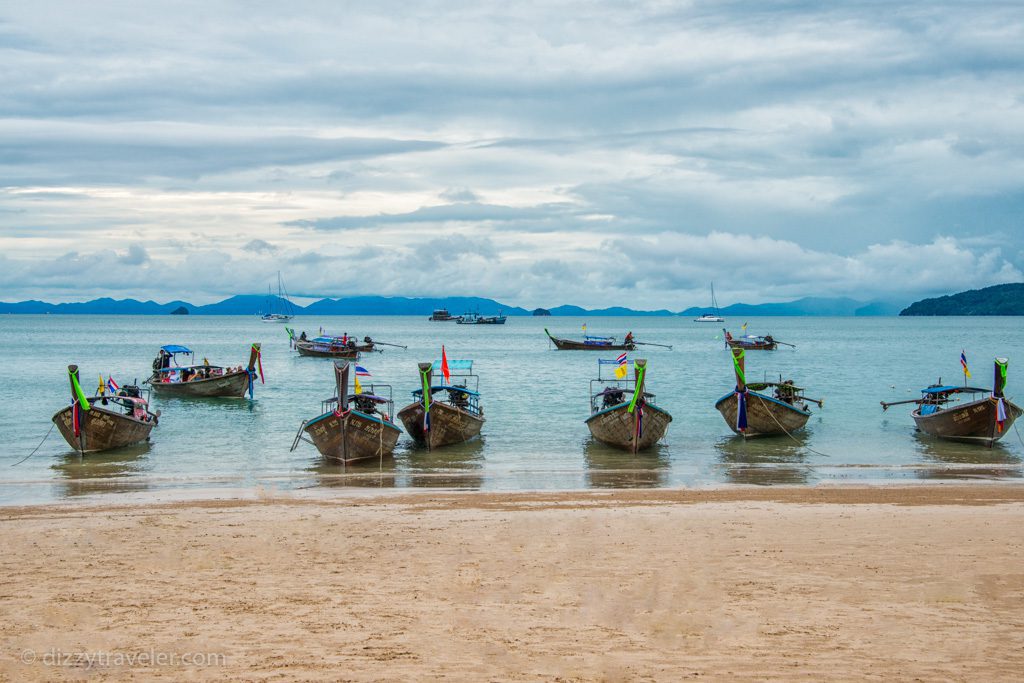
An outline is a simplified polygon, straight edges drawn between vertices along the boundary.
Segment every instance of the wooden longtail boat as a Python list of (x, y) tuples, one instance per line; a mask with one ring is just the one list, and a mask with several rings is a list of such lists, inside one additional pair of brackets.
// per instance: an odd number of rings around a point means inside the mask
[(323, 334), (310, 340), (303, 331), (297, 338), (292, 328), (285, 328), (288, 333), (291, 346), (297, 350), (300, 355), (318, 357), (342, 358), (352, 360), (358, 359), (361, 353), (380, 351), (376, 346), (387, 346), (405, 349), (404, 345), (375, 341), (367, 335), (361, 344), (355, 337), (344, 335), (340, 336)]
[[(822, 400), (804, 397), (802, 388), (795, 386), (792, 381), (768, 382), (747, 384), (745, 378), (745, 349), (733, 348), (732, 353), (736, 383), (735, 390), (719, 399), (715, 406), (732, 430), (745, 438), (788, 434), (803, 429), (811, 415), (807, 403), (812, 402), (822, 406)], [(774, 396), (760, 393), (770, 389), (774, 390)]]
[[(636, 359), (634, 363), (635, 375), (633, 380), (623, 378), (615, 379), (604, 377), (601, 372), (602, 365), (618, 364), (614, 361), (599, 362), (598, 378), (591, 381), (591, 414), (586, 423), (593, 437), (608, 445), (635, 453), (651, 448), (663, 437), (673, 416), (654, 404), (654, 395), (645, 391), (647, 364), (646, 359)], [(595, 392), (595, 385), (602, 388)]]
[[(1024, 410), (1004, 396), (1008, 363), (1007, 358), (997, 358), (994, 362), (994, 379), (992, 391), (976, 387), (942, 385), (941, 381), (937, 384), (921, 390), (922, 398), (893, 402), (881, 402), (884, 411), (893, 405), (912, 404), (918, 405), (911, 413), (918, 429), (926, 434), (948, 440), (982, 444), (990, 447), (1004, 436)], [(971, 401), (960, 403), (960, 395), (971, 395)]]
[(545, 333), (558, 350), (592, 350), (601, 351), (624, 350), (628, 351), (637, 348), (631, 332), (627, 334), (622, 344), (615, 344), (615, 337), (584, 336), (582, 341), (565, 338), (554, 337), (545, 327)]
[(779, 344), (795, 348), (794, 345), (779, 341), (773, 338), (772, 335), (746, 335), (742, 337), (735, 338), (723, 327), (723, 337), (727, 347), (736, 349), (753, 350), (775, 350)]
[[(260, 343), (253, 343), (250, 348), (250, 357), (246, 368), (231, 369), (206, 363), (199, 365), (194, 364), (194, 353), (186, 347), (177, 345), (163, 346), (153, 364), (154, 374), (145, 381), (157, 395), (180, 398), (235, 397), (244, 398), (247, 392), (252, 399), (256, 376), (263, 382), (263, 375)], [(192, 363), (177, 366), (177, 357), (180, 353), (192, 357)]]
[[(472, 360), (453, 360), (448, 362), (451, 370), (448, 380), (438, 386), (432, 383), (433, 371), (441, 367), (440, 362), (418, 364), (421, 386), (413, 392), (414, 402), (401, 409), (398, 414), (407, 431), (417, 444), (424, 445), (429, 449), (465, 442), (479, 435), (485, 420), (480, 402), (478, 377), (472, 373)], [(475, 385), (471, 390), (468, 385), (471, 381)]]
[[(337, 395), (322, 402), (322, 415), (302, 422), (291, 447), (293, 452), (302, 440), (314, 445), (323, 457), (347, 463), (372, 458), (382, 459), (391, 455), (401, 432), (399, 428), (392, 420), (393, 402), (390, 396), (391, 387), (386, 385), (369, 385), (369, 393), (349, 394), (350, 363), (346, 361), (334, 361), (334, 370)], [(388, 397), (380, 396), (374, 392), (387, 390)]]
[(79, 385), (79, 368), (75, 365), (69, 365), (68, 370), (73, 404), (58, 411), (53, 415), (52, 420), (69, 446), (81, 453), (101, 451), (123, 447), (148, 439), (153, 428), (158, 424), (159, 412), (149, 412), (148, 401), (137, 386), (126, 386), (109, 395), (103, 394), (87, 398)]

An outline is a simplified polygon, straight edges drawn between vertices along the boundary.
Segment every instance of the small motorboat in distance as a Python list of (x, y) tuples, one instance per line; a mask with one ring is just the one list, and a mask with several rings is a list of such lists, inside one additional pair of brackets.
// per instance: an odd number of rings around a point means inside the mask
[[(720, 398), (715, 405), (731, 429), (736, 433), (746, 438), (787, 434), (803, 429), (812, 414), (807, 404), (812, 403), (822, 406), (823, 400), (807, 398), (803, 394), (804, 389), (795, 385), (792, 380), (775, 382), (747, 383), (745, 375), (745, 350), (735, 348), (731, 350), (736, 383), (734, 391)], [(773, 389), (773, 396), (761, 393)]]
[[(1008, 363), (1007, 358), (995, 358), (994, 363), (994, 380), (992, 390), (975, 387), (943, 385), (941, 380), (936, 384), (921, 390), (922, 398), (892, 402), (881, 402), (884, 411), (893, 405), (913, 404), (917, 406), (911, 413), (918, 429), (926, 434), (943, 439), (992, 446), (1004, 436), (1024, 410), (1004, 396)], [(971, 398), (964, 403), (959, 400), (963, 394)]]
[(735, 349), (754, 350), (775, 350), (779, 344), (795, 348), (795, 345), (779, 341), (773, 338), (771, 334), (765, 335), (747, 335), (740, 337), (734, 337), (723, 327), (723, 338), (727, 347)]
[[(253, 343), (250, 348), (250, 355), (247, 366), (224, 367), (210, 364), (205, 358), (203, 364), (196, 364), (193, 350), (181, 345), (168, 345), (161, 347), (153, 363), (153, 374), (145, 381), (157, 395), (182, 398), (232, 397), (243, 398), (248, 392), (249, 398), (253, 397), (256, 376), (263, 384), (264, 378), (261, 357), (261, 344)], [(180, 355), (188, 358), (184, 366), (177, 362)]]
[[(485, 421), (480, 403), (479, 377), (472, 373), (473, 360), (448, 360), (444, 355), (440, 361), (418, 364), (420, 387), (413, 391), (414, 402), (401, 409), (398, 414), (407, 431), (416, 443), (431, 449), (464, 442), (478, 436)], [(433, 384), (434, 371), (442, 371), (443, 384)]]
[[(611, 446), (634, 453), (651, 448), (664, 436), (672, 417), (669, 413), (654, 404), (654, 395), (645, 391), (647, 364), (646, 359), (637, 359), (633, 362), (635, 373), (634, 378), (628, 379), (628, 364), (623, 355), (618, 360), (598, 360), (599, 376), (590, 382), (591, 416), (585, 421), (594, 439)], [(602, 369), (610, 365), (616, 366), (616, 374), (612, 377), (606, 377)]]
[(119, 387), (112, 378), (100, 383), (100, 388), (95, 396), (87, 397), (80, 386), (78, 365), (68, 365), (68, 372), (72, 397), (71, 405), (60, 410), (51, 419), (69, 446), (80, 453), (94, 452), (120, 448), (148, 439), (152, 430), (158, 423), (160, 412), (150, 412), (148, 396), (139, 387), (130, 385)]
[(364, 393), (355, 376), (354, 394), (349, 392), (349, 378), (352, 366), (347, 360), (334, 361), (336, 395), (323, 401), (320, 416), (301, 422), (290, 450), (295, 451), (301, 440), (314, 445), (323, 457), (345, 463), (374, 458), (382, 459), (391, 456), (402, 430), (392, 421), (393, 405), (390, 385), (371, 384)]
[(456, 316), (452, 316), (446, 308), (434, 309), (428, 320), (433, 321), (455, 321), (459, 318)]
[(482, 316), (477, 313), (466, 313), (456, 319), (456, 323), (462, 325), (494, 325), (505, 324), (507, 317), (500, 313), (495, 316)]

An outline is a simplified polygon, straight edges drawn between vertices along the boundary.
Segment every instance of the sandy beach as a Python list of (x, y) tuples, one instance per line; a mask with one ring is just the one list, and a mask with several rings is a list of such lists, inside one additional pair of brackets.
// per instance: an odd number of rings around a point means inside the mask
[(27, 680), (492, 680), (626, 681), (641, 680), (1019, 680), (1024, 667), (1024, 487), (1015, 485), (762, 488), (545, 493), (402, 493), (380, 497), (294, 498), (270, 495), (258, 500), (0, 508), (3, 549), (0, 577), (0, 680)]

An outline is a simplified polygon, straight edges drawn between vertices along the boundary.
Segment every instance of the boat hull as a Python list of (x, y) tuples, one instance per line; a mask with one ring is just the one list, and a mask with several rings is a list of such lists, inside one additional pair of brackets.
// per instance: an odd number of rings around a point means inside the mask
[(322, 456), (328, 459), (348, 463), (373, 458), (381, 458), (391, 456), (400, 434), (399, 428), (392, 423), (375, 416), (371, 416), (353, 409), (341, 417), (333, 411), (324, 414), (312, 420), (304, 426), (303, 430)]
[(485, 418), (441, 402), (433, 402), (430, 407), (430, 431), (424, 431), (424, 410), (421, 402), (415, 402), (405, 407), (397, 413), (406, 430), (416, 443), (432, 449), (464, 442), (476, 437), (480, 434)]
[(242, 398), (246, 395), (249, 384), (249, 376), (247, 372), (241, 371), (220, 376), (180, 383), (159, 382), (156, 375), (150, 378), (149, 384), (157, 395), (168, 397), (185, 398), (231, 397)]
[(738, 348), (746, 350), (774, 350), (778, 347), (776, 342), (746, 342), (735, 340), (727, 340), (726, 343), (731, 348)]
[(639, 439), (635, 439), (636, 429), (636, 413), (628, 413), (628, 403), (623, 403), (596, 413), (585, 421), (594, 438), (610, 446), (633, 452), (647, 450), (654, 446), (664, 435), (672, 419), (671, 414), (649, 403), (643, 406), (643, 429)]
[(811, 416), (810, 412), (770, 397), (751, 391), (747, 394), (747, 429), (741, 433), (736, 426), (738, 403), (734, 393), (727, 394), (716, 403), (715, 407), (722, 415), (728, 425), (735, 433), (747, 438), (782, 435), (802, 430)]
[(913, 411), (912, 415), (919, 430), (929, 435), (944, 439), (972, 443), (979, 443), (990, 446), (1001, 439), (1010, 429), (1015, 421), (1024, 411), (1021, 407), (1004, 398), (1006, 418), (1001, 432), (997, 427), (996, 420), (997, 402), (990, 397), (949, 408), (925, 415), (920, 414), (920, 409)]
[(300, 355), (314, 357), (325, 357), (347, 359), (351, 360), (358, 359), (359, 353), (373, 350), (373, 344), (363, 345), (357, 345), (354, 349), (349, 347), (320, 345), (307, 342), (295, 342), (295, 347)]
[(95, 452), (119, 448), (147, 440), (156, 424), (156, 420), (144, 421), (103, 408), (94, 404), (89, 411), (80, 411), (80, 436), (75, 437), (73, 423), (73, 407), (69, 406), (55, 413), (52, 420), (69, 446), (82, 453)]

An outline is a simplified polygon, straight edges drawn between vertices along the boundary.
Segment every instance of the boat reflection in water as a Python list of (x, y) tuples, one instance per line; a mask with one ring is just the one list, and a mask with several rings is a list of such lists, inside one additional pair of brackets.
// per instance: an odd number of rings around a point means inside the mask
[(58, 457), (57, 462), (50, 468), (58, 475), (57, 483), (62, 488), (61, 495), (67, 497), (103, 493), (118, 493), (143, 491), (151, 488), (146, 475), (150, 466), (145, 456), (151, 447), (147, 441), (128, 446), (97, 453), (91, 453), (84, 457), (76, 451), (69, 451)]
[(810, 469), (806, 462), (806, 452), (803, 447), (810, 434), (802, 432), (790, 438), (778, 438), (754, 440), (747, 440), (740, 437), (727, 437), (714, 444), (719, 453), (719, 460), (723, 467), (726, 481), (730, 483), (754, 485), (800, 485), (807, 484), (810, 477)]
[(588, 488), (651, 488), (667, 486), (669, 471), (669, 448), (663, 444), (656, 444), (643, 452), (635, 455), (623, 450), (606, 445), (590, 437), (584, 444), (585, 477)]
[(359, 488), (391, 488), (422, 487), (477, 490), (483, 487), (484, 443), (483, 438), (433, 451), (418, 449), (399, 450), (394, 458), (386, 458), (380, 461), (366, 460), (344, 463), (316, 457), (307, 470), (315, 475), (317, 485), (330, 488), (354, 487)]
[(442, 449), (428, 450), (420, 449), (410, 450), (406, 463), (407, 471), (403, 473), (404, 485), (415, 487), (427, 487), (478, 490), (483, 487), (483, 476), (485, 437), (481, 436), (471, 441), (449, 445)]
[(915, 471), (918, 477), (924, 479), (994, 479), (1021, 478), (1024, 474), (1021, 457), (1010, 452), (1002, 443), (996, 443), (988, 448), (978, 448), (976, 444), (951, 441), (928, 435), (917, 431), (914, 435), (916, 449), (928, 465)]

